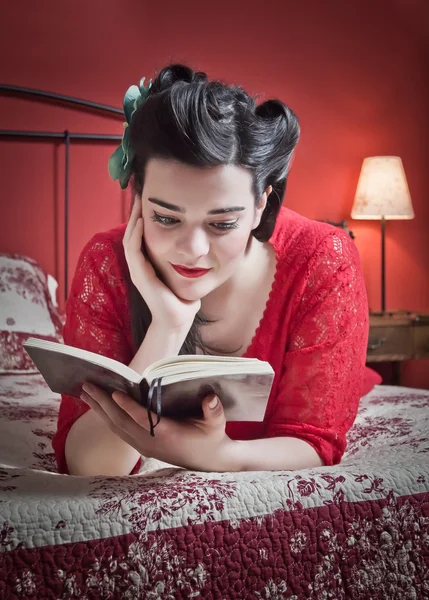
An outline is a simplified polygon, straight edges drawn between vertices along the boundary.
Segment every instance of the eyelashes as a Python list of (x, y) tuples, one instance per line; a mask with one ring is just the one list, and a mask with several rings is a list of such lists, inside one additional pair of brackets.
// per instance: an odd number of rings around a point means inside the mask
[(223, 222), (211, 223), (210, 226), (219, 231), (229, 231), (235, 229), (239, 226), (238, 223), (238, 219), (237, 219), (233, 221)]
[(167, 217), (160, 215), (155, 212), (154, 213), (151, 217), (152, 220), (165, 226), (171, 226), (176, 224), (180, 222), (180, 221), (176, 219), (171, 217)]
[[(218, 222), (209, 223), (209, 226), (216, 231), (221, 233), (230, 231), (235, 229), (239, 226), (238, 222), (239, 220), (238, 218), (232, 221)], [(151, 217), (152, 221), (160, 224), (165, 227), (171, 227), (180, 223), (180, 220), (176, 219), (176, 218), (164, 216), (155, 212)]]

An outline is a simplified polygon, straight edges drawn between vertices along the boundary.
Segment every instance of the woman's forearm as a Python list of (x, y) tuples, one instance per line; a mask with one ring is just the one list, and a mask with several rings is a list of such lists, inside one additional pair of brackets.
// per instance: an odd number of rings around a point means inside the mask
[(298, 438), (290, 437), (276, 437), (271, 438), (241, 441), (237, 441), (232, 445), (229, 459), (230, 467), (229, 471), (258, 471), (295, 470), (322, 466), (323, 462), (314, 448), (308, 443)]
[[(65, 455), (69, 473), (73, 475), (126, 475), (130, 473), (140, 457), (138, 452), (109, 429), (107, 425), (93, 410), (89, 410), (74, 422), (66, 439), (65, 450)], [(135, 371), (143, 373), (144, 369), (157, 360), (177, 355), (188, 332), (164, 332), (162, 328), (151, 325), (140, 348), (129, 365)]]
[(170, 331), (163, 328), (161, 324), (157, 324), (151, 323), (144, 340), (135, 356), (128, 366), (140, 374), (149, 366), (156, 361), (166, 358), (177, 356), (184, 341), (188, 333), (189, 329)]

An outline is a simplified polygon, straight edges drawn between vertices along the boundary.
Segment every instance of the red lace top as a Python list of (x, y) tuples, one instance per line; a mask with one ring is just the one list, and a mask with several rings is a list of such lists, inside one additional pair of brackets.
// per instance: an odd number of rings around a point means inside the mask
[[(244, 356), (268, 361), (274, 369), (275, 378), (263, 423), (243, 422), (227, 423), (227, 434), (234, 439), (254, 439), (267, 437), (290, 436), (303, 439), (314, 447), (326, 465), (339, 463), (346, 447), (346, 434), (353, 423), (363, 389), (363, 378), (368, 336), (368, 309), (366, 292), (357, 251), (353, 242), (344, 231), (303, 217), (282, 207), (271, 242), (277, 255), (277, 271), (263, 317), (251, 343)], [(66, 308), (65, 343), (102, 354), (128, 364), (133, 359), (129, 310), (126, 291), (127, 269), (122, 244), (125, 224), (109, 231), (95, 235), (81, 252)], [(57, 430), (53, 444), (60, 472), (67, 472), (64, 449), (66, 438), (71, 426), (89, 407), (80, 400), (64, 396), (61, 403)]]

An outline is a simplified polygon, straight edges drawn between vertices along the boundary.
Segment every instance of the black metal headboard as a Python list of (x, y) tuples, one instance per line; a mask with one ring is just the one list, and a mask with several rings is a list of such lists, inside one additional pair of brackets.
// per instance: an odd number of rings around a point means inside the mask
[[(62, 132), (29, 131), (13, 130), (0, 130), (0, 137), (18, 139), (56, 139), (65, 144), (65, 170), (64, 193), (64, 294), (66, 300), (68, 292), (68, 253), (69, 233), (68, 229), (69, 219), (69, 180), (70, 144), (74, 141), (120, 141), (123, 136), (112, 134), (100, 134), (74, 133), (66, 130)], [(93, 111), (99, 113), (106, 113), (124, 119), (123, 110), (119, 108), (65, 95), (22, 87), (0, 84), (0, 91), (3, 95), (20, 96), (34, 96), (39, 101), (51, 102), (58, 105), (69, 106), (75, 109), (81, 109)]]

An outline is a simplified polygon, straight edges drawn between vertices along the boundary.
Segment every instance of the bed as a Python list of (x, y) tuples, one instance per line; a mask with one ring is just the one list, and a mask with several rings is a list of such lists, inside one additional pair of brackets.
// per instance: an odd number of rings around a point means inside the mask
[(32, 258), (5, 254), (0, 257), (0, 599), (178, 599), (199, 597), (220, 600), (236, 598), (287, 600), (385, 600), (417, 600), (429, 598), (429, 391), (376, 385), (362, 400), (357, 418), (348, 436), (348, 447), (341, 465), (292, 472), (206, 473), (190, 472), (152, 459), (143, 462), (140, 473), (125, 477), (75, 477), (58, 474), (51, 444), (56, 425), (59, 397), (50, 391), (22, 348), (22, 342), (30, 335), (61, 341), (62, 318), (56, 307), (55, 284)]
[(429, 391), (378, 386), (362, 400), (357, 420), (349, 436), (349, 446), (341, 466), (301, 471), (223, 474), (188, 472), (153, 460), (147, 461), (138, 475), (123, 477), (73, 477), (57, 474), (51, 445), (59, 402), (38, 374), (0, 375), (0, 599), (190, 598), (315, 599), (429, 599)]
[(51, 443), (56, 425), (59, 397), (51, 392), (20, 345), (29, 334), (61, 340), (61, 320), (50, 291), (47, 277), (35, 261), (22, 256), (0, 255), (0, 315), (2, 343), (0, 385), (0, 599), (30, 598), (45, 599), (188, 598), (315, 599), (429, 599), (429, 391), (378, 385), (362, 399), (358, 416), (348, 436), (348, 448), (341, 465), (293, 472), (203, 473), (186, 471), (152, 459), (144, 462), (139, 474), (125, 477), (75, 477), (57, 474)]

